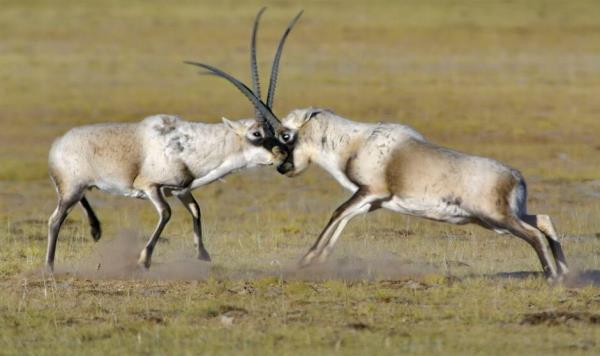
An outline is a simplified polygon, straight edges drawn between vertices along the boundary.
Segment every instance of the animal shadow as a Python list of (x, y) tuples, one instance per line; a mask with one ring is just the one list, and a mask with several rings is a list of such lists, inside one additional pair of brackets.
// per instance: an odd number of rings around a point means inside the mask
[[(590, 270), (572, 271), (566, 276), (563, 282), (563, 285), (569, 288), (578, 288), (590, 286), (600, 287), (600, 270)], [(544, 278), (543, 272), (525, 271), (517, 271), (515, 272), (504, 272), (488, 275), (486, 276), (493, 279), (515, 279), (522, 280), (532, 278)]]
[(543, 278), (544, 276), (542, 272), (536, 271), (517, 271), (513, 272), (503, 272), (487, 275), (487, 277), (494, 279), (518, 279), (520, 280), (532, 278)]
[(593, 270), (589, 269), (591, 270), (573, 271), (568, 274), (564, 282), (565, 286), (570, 287), (585, 287), (589, 286), (600, 287), (600, 270)]

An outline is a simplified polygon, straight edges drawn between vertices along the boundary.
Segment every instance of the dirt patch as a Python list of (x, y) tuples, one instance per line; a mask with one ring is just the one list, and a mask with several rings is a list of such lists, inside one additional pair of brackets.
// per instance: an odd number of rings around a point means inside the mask
[(542, 312), (525, 314), (519, 324), (526, 325), (546, 325), (553, 326), (567, 324), (574, 322), (580, 322), (590, 324), (600, 324), (600, 314), (593, 314), (585, 312), (548, 311), (544, 311)]
[(143, 240), (138, 237), (138, 233), (130, 231), (123, 231), (114, 239), (100, 241), (98, 245), (90, 255), (71, 265), (58, 265), (55, 269), (55, 276), (71, 276), (89, 279), (119, 279), (154, 280), (203, 280), (211, 276), (212, 265), (193, 258), (172, 258), (165, 261), (157, 260), (153, 261), (151, 268), (147, 270), (137, 264), (139, 254), (143, 247)]
[(364, 257), (348, 256), (337, 258), (333, 258), (324, 263), (319, 264), (302, 268), (298, 268), (294, 263), (287, 268), (282, 270), (282, 276), (286, 279), (311, 280), (324, 280), (337, 279), (350, 281), (369, 280), (404, 280), (412, 278), (417, 278), (434, 272), (434, 268), (428, 265), (409, 262), (402, 260), (391, 254), (381, 254), (383, 255)]
[(351, 323), (347, 324), (347, 327), (351, 329), (361, 331), (370, 330), (371, 328), (369, 325), (362, 322), (354, 322), (356, 323)]

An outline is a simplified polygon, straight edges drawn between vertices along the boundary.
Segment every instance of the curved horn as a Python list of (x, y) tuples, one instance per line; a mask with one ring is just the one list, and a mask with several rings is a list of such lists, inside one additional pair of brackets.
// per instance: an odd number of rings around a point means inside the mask
[[(261, 92), (260, 88), (259, 75), (257, 66), (256, 45), (256, 37), (258, 29), (260, 18), (267, 7), (262, 7), (259, 11), (256, 16), (253, 27), (252, 35), (251, 40), (251, 71), (253, 90), (256, 97), (261, 98)], [(256, 111), (257, 116), (261, 113)]]
[(251, 89), (231, 75), (217, 68), (207, 64), (189, 61), (185, 61), (184, 63), (200, 67), (206, 69), (215, 75), (223, 78), (229, 81), (235, 86), (248, 98), (255, 108), (261, 115), (261, 117), (256, 119), (263, 121), (274, 133), (280, 125), (279, 121), (269, 108), (253, 93)]
[(274, 59), (272, 66), (270, 81), (268, 90), (268, 94), (266, 104), (270, 108), (272, 108), (278, 73), (279, 64), (282, 52), (283, 47), (287, 37), (294, 26), (300, 17), (303, 13), (302, 9), (290, 22), (283, 35), (279, 43)]

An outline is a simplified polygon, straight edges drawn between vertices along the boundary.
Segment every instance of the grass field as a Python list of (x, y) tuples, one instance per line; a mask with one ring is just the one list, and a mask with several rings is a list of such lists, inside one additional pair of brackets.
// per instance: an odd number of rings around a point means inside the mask
[[(568, 354), (600, 353), (600, 26), (600, 4), (596, 1), (390, 1), (243, 1), (0, 1), (0, 349), (0, 354), (159, 354), (236, 353), (261, 354)], [(46, 244), (46, 222), (55, 205), (55, 194), (47, 175), (47, 151), (53, 139), (75, 125), (114, 121), (137, 121), (150, 114), (171, 113), (192, 120), (218, 122), (221, 117), (246, 118), (254, 111), (237, 91), (221, 80), (196, 74), (183, 60), (200, 60), (220, 66), (242, 78), (249, 78), (248, 49), (252, 19), (261, 5), (268, 5), (259, 33), (259, 56), (264, 83), (276, 42), (288, 21), (302, 7), (306, 12), (289, 39), (283, 59), (274, 112), (282, 116), (295, 107), (322, 106), (359, 121), (386, 121), (410, 124), (434, 142), (472, 153), (490, 156), (522, 170), (529, 183), (531, 211), (553, 216), (573, 273), (564, 285), (550, 287), (542, 277), (533, 249), (514, 237), (497, 235), (474, 226), (451, 226), (380, 211), (353, 220), (342, 235), (330, 262), (315, 269), (297, 270), (294, 265), (348, 193), (316, 166), (296, 179), (285, 178), (269, 168), (236, 174), (194, 192), (202, 208), (207, 247), (214, 260), (209, 264), (194, 260), (191, 220), (185, 210), (173, 201), (173, 217), (157, 247), (149, 273), (134, 268), (135, 257), (155, 224), (156, 216), (149, 202), (106, 195), (95, 191), (88, 195), (104, 226), (103, 240), (93, 243), (81, 209), (75, 209), (60, 232), (55, 279), (41, 273)], [(252, 189), (258, 185), (268, 188), (264, 194)]]

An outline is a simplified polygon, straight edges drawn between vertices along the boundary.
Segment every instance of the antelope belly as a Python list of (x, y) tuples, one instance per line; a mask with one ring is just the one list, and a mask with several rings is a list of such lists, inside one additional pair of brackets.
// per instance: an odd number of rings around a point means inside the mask
[(411, 198), (402, 198), (394, 197), (394, 198), (382, 204), (382, 207), (397, 212), (409, 215), (457, 224), (462, 224), (467, 223), (471, 220), (472, 214), (459, 205), (442, 200), (430, 200)]
[(146, 194), (142, 191), (131, 187), (127, 187), (116, 184), (110, 184), (112, 183), (101, 181), (103, 182), (97, 182), (93, 185), (101, 191), (116, 195), (145, 199), (147, 198)]

